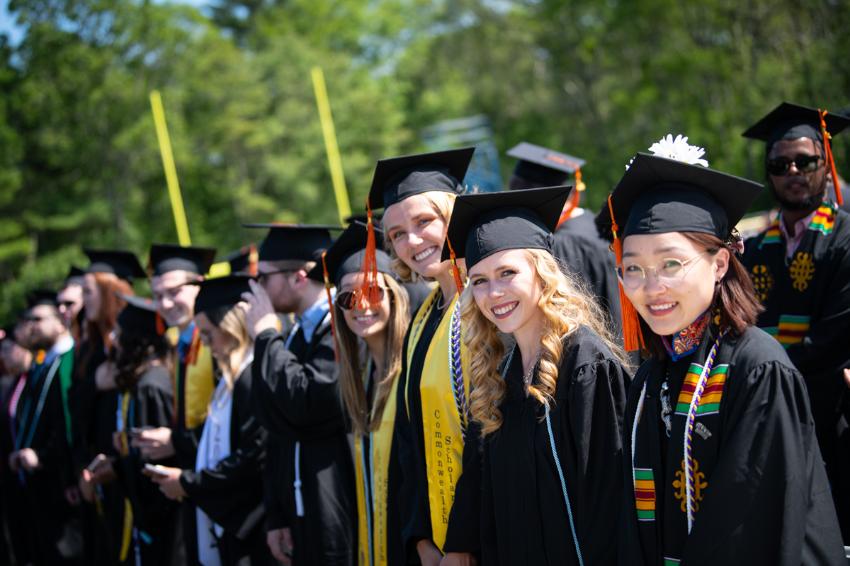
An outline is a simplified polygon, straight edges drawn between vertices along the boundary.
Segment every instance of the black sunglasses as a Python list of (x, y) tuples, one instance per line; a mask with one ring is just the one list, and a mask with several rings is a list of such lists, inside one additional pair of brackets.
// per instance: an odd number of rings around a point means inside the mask
[(793, 163), (798, 171), (802, 173), (807, 173), (815, 171), (818, 167), (821, 157), (816, 155), (798, 155), (792, 159), (785, 157), (779, 157), (767, 159), (766, 163), (766, 167), (769, 174), (777, 176), (785, 175), (789, 172), (791, 163)]
[[(339, 307), (345, 310), (353, 310), (359, 302), (359, 291), (346, 291), (336, 295), (335, 302)], [(384, 287), (375, 287), (375, 296), (373, 298), (374, 302), (382, 301), (384, 296)]]

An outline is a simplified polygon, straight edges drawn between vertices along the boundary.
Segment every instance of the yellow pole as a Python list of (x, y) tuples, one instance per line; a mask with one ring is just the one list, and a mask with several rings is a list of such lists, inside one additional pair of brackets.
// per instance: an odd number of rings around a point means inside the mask
[(341, 225), (345, 225), (345, 218), (351, 215), (351, 211), (345, 183), (343, 170), (335, 133), (328, 96), (323, 73), (321, 67), (313, 67), (311, 72), (317, 104), (328, 160)]
[(191, 242), (187, 219), (180, 189), (169, 136), (166, 124), (164, 110), (160, 93), (155, 90), (150, 93), (150, 100), (166, 179), (169, 196), (173, 213), (179, 242), (181, 246), (190, 246)]

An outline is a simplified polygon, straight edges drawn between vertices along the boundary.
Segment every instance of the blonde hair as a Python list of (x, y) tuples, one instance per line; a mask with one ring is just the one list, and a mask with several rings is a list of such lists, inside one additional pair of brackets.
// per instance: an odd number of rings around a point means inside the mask
[[(457, 194), (443, 191), (429, 191), (420, 194), (427, 199), (433, 210), (444, 222), (448, 226)], [(402, 281), (406, 283), (417, 282), (421, 279), (411, 268), (398, 257), (389, 238), (385, 238), (384, 245), (387, 252), (390, 255), (392, 268)]]
[(376, 430), (381, 420), (393, 383), (401, 372), (403, 343), (410, 320), (408, 295), (405, 289), (389, 275), (382, 274), (386, 290), (390, 298), (390, 315), (385, 331), (385, 345), (383, 365), (383, 376), (377, 376), (377, 385), (371, 410), (369, 408), (363, 376), (363, 369), (365, 364), (361, 362), (361, 348), (359, 338), (350, 329), (346, 323), (341, 309), (335, 302), (334, 307), (334, 321), (336, 338), (339, 349), (340, 389), (341, 398), (352, 424), (353, 433), (362, 434)]
[[(544, 316), (544, 329), (541, 338), (541, 349), (537, 375), (537, 383), (528, 385), (528, 393), (542, 404), (548, 406), (553, 399), (559, 377), (559, 367), (563, 351), (563, 338), (572, 334), (581, 326), (586, 326), (598, 335), (613, 354), (623, 365), (629, 365), (621, 347), (615, 343), (605, 322), (606, 318), (601, 308), (583, 289), (581, 285), (563, 272), (555, 258), (546, 250), (525, 250), (529, 262), (537, 273), (542, 292), (538, 305)], [(486, 318), (475, 303), (470, 285), (461, 294), (461, 310), (464, 327), (463, 340), (469, 352), (472, 390), (470, 396), (470, 406), (473, 417), (481, 424), (482, 437), (495, 431), (502, 425), (502, 415), (499, 407), (504, 397), (506, 385), (499, 371), (499, 365), (505, 354), (504, 347), (495, 325)]]
[(237, 305), (223, 307), (208, 314), (208, 318), (222, 332), (226, 334), (236, 342), (236, 346), (229, 354), (229, 363), (223, 363), (219, 360), (219, 367), (228, 389), (232, 389), (235, 382), (239, 377), (238, 372), (239, 366), (249, 348), (253, 348), (253, 342), (249, 333), (244, 309)]

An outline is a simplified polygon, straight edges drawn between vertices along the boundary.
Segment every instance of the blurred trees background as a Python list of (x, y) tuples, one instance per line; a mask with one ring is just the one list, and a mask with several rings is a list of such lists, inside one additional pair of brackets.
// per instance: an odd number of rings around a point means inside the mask
[[(23, 35), (16, 44), (0, 39), (0, 322), (20, 306), (25, 289), (60, 282), (71, 262), (83, 263), (82, 246), (130, 248), (143, 256), (152, 241), (177, 241), (147, 95), (155, 88), (161, 90), (194, 244), (216, 245), (222, 254), (260, 236), (239, 226), (250, 221), (336, 222), (336, 210), (309, 70), (317, 64), (324, 69), (352, 207), (361, 210), (376, 159), (423, 149), (419, 132), (441, 120), (484, 114), (490, 119), (500, 152), (525, 139), (586, 158), (587, 206), (598, 208), (632, 156), (666, 133), (685, 133), (692, 143), (706, 147), (712, 167), (760, 180), (763, 147), (739, 137), (744, 128), (783, 99), (836, 110), (850, 106), (850, 3), (844, 1), (706, 0), (701, 2), (597, 0), (210, 0), (202, 6), (144, 0), (10, 0), (9, 9)], [(837, 136), (835, 148), (840, 170), (850, 168), (850, 143)], [(507, 176), (513, 161), (502, 159), (502, 171)]]

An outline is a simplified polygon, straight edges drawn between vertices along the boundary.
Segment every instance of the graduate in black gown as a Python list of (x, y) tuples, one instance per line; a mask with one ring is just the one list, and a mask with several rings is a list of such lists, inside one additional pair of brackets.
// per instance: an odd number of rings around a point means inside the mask
[(382, 223), (394, 269), (403, 281), (422, 281), (437, 282), (433, 290), (413, 317), (402, 355), (403, 369), (399, 379), (395, 427), (397, 455), (403, 472), (399, 495), (406, 554), (418, 557), (424, 565), (471, 564), (480, 553), (480, 468), (478, 436), (469, 425), (469, 355), (463, 340), (458, 297), (463, 285), (462, 275), (455, 263), (440, 257), (455, 197), (464, 190), (461, 184), (475, 148), (464, 149), (384, 159), (377, 164), (369, 197), (369, 212), (384, 207)]
[[(471, 355), (471, 413), (482, 433), (483, 463), (481, 529), (483, 564), (501, 565), (615, 564), (618, 554), (614, 539), (621, 509), (622, 470), (621, 426), (628, 378), (624, 353), (611, 337), (603, 313), (594, 300), (565, 277), (552, 254), (552, 233), (571, 188), (567, 186), (458, 197), (453, 212), (447, 238), (466, 262), (469, 279), (461, 299), (465, 341)], [(499, 332), (511, 335), (515, 343), (506, 355)]]
[(244, 311), (239, 304), (242, 292), (248, 292), (248, 276), (233, 275), (202, 281), (195, 304), (195, 319), (204, 342), (210, 349), (221, 373), (200, 438), (195, 465), (188, 469), (161, 467), (149, 474), (167, 496), (174, 499), (187, 497), (196, 507), (196, 536), (198, 561), (206, 566), (229, 565), (262, 565), (271, 563), (271, 556), (265, 542), (263, 498), (263, 471), (266, 453), (266, 432), (255, 417), (251, 402), (253, 347), (246, 324)]
[(552, 254), (585, 284), (587, 288), (606, 311), (615, 335), (619, 335), (620, 303), (615, 267), (608, 249), (608, 242), (599, 236), (592, 212), (580, 206), (580, 195), (586, 189), (581, 177), (581, 169), (586, 162), (582, 159), (523, 141), (506, 153), (518, 160), (508, 186), (512, 190), (558, 186), (566, 183), (571, 175), (575, 175), (575, 188), (561, 214), (554, 235)]
[(649, 359), (640, 367), (630, 388), (625, 417), (625, 483), (619, 563), (631, 565), (804, 564), (846, 564), (835, 512), (816, 438), (805, 382), (777, 341), (754, 325), (759, 308), (748, 274), (738, 259), (741, 243), (733, 229), (761, 188), (759, 184), (709, 169), (700, 149), (671, 136), (660, 142), (664, 154), (675, 159), (639, 152), (610, 197), (612, 222), (621, 281), (628, 300), (624, 310), (625, 341), (642, 339)]
[[(302, 226), (272, 226), (259, 248), (258, 281), (251, 281), (251, 292), (246, 294), (248, 327), (255, 339), (252, 393), (257, 418), (269, 432), (269, 455), (266, 478), (267, 541), (274, 558), (297, 565), (317, 564), (350, 566), (355, 558), (356, 512), (353, 460), (339, 393), (338, 370), (334, 353), (330, 308), (323, 284), (307, 277), (319, 258), (318, 254), (330, 245), (328, 227)], [(276, 313), (294, 313), (297, 326), (286, 336), (280, 335), (280, 323)]]
[(329, 283), (336, 287), (337, 295), (333, 301), (335, 333), (339, 363), (341, 395), (354, 436), (354, 458), (357, 496), (358, 538), (358, 566), (404, 565), (406, 560), (401, 532), (401, 519), (399, 505), (400, 466), (397, 458), (393, 457), (394, 424), (396, 413), (397, 378), (401, 370), (402, 345), (410, 319), (407, 292), (396, 279), (387, 254), (376, 248), (375, 271), (372, 275), (363, 272), (367, 234), (366, 226), (352, 223), (329, 248), (323, 262)]
[(77, 350), (77, 366), (71, 397), (74, 419), (74, 454), (80, 489), (86, 504), (84, 509), (87, 561), (93, 564), (113, 564), (118, 557), (124, 510), (124, 495), (120, 493), (121, 486), (113, 480), (111, 466), (101, 468), (99, 477), (94, 471), (98, 466), (94, 459), (100, 457), (113, 459), (117, 456), (112, 439), (116, 424), (117, 394), (115, 383), (111, 333), (115, 327), (118, 314), (125, 304), (119, 295), (133, 295), (132, 280), (146, 275), (134, 253), (121, 250), (89, 250), (85, 251), (90, 261), (83, 282), (83, 295), (85, 319), (82, 342)]
[(108, 466), (114, 469), (124, 500), (122, 521), (112, 529), (118, 535), (117, 562), (124, 564), (147, 565), (172, 564), (177, 555), (176, 524), (178, 520), (177, 505), (164, 497), (153, 482), (142, 474), (146, 461), (138, 449), (131, 446), (130, 438), (141, 430), (169, 425), (172, 419), (173, 397), (170, 363), (173, 348), (157, 328), (155, 307), (151, 301), (137, 297), (123, 296), (127, 304), (118, 316), (114, 342), (115, 360), (115, 380), (118, 392), (113, 441), (117, 457), (114, 463), (105, 458), (98, 467)]
[[(811, 401), (817, 435), (837, 508), (845, 545), (850, 545), (850, 424), (842, 412), (850, 401), (850, 393), (843, 384), (842, 369), (850, 367), (850, 350), (847, 346), (847, 337), (850, 333), (850, 215), (838, 207), (841, 200), (830, 180), (836, 169), (828, 158), (831, 153), (824, 139), (817, 110), (783, 102), (743, 135), (766, 143), (765, 164), (768, 184), (781, 210), (765, 231), (747, 242), (744, 262), (754, 283), (757, 294), (765, 309), (758, 318), (757, 325), (776, 338), (805, 379)], [(823, 119), (829, 135), (836, 135), (850, 125), (850, 118), (827, 113)]]
[(68, 399), (74, 364), (74, 342), (55, 305), (55, 293), (39, 293), (31, 297), (26, 315), (29, 336), (27, 342), (33, 352), (33, 363), (28, 372), (26, 383), (12, 410), (13, 444), (8, 459), (9, 470), (15, 475), (15, 483), (8, 488), (19, 490), (23, 500), (22, 514), (18, 519), (27, 538), (30, 559), (35, 565), (80, 564), (82, 557), (82, 542), (77, 507), (68, 495), (76, 489), (71, 456), (72, 420)]

